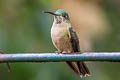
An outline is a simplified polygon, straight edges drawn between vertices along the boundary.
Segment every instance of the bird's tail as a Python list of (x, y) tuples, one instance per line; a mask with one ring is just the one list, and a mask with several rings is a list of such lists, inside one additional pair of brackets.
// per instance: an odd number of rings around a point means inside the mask
[(85, 77), (90, 76), (90, 71), (89, 70), (84, 62), (68, 62), (70, 61), (66, 62), (71, 69), (80, 77)]

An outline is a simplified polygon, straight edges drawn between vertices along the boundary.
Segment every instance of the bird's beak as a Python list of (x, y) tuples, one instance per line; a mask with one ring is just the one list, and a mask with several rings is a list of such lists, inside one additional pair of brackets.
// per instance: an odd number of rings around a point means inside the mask
[(48, 13), (55, 16), (60, 16), (54, 13), (55, 12), (44, 11), (44, 13)]

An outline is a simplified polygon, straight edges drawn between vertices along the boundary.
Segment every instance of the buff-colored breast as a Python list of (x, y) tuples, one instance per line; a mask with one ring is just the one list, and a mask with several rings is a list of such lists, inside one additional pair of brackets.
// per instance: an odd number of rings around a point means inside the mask
[(69, 30), (66, 24), (59, 25), (55, 24), (54, 23), (51, 29), (51, 37), (54, 45), (58, 50), (59, 51), (64, 53), (67, 52), (65, 53), (69, 53), (73, 52), (72, 44), (71, 44), (69, 36)]

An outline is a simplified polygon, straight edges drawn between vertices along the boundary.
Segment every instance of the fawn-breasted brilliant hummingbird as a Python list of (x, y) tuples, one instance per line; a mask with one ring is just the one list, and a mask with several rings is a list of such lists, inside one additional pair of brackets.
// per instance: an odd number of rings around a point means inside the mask
[[(54, 20), (51, 30), (51, 35), (52, 41), (54, 45), (57, 49), (58, 51), (56, 52), (61, 53), (69, 53), (80, 52), (79, 41), (79, 39), (75, 31), (72, 27), (70, 21), (69, 15), (68, 14), (65, 10), (61, 9), (60, 9), (55, 12), (46, 12), (44, 13), (48, 13), (54, 16)], [(85, 63), (83, 61), (79, 61), (75, 62), (68, 61), (66, 62), (71, 69), (80, 77), (83, 77), (90, 76), (90, 72), (87, 67)]]

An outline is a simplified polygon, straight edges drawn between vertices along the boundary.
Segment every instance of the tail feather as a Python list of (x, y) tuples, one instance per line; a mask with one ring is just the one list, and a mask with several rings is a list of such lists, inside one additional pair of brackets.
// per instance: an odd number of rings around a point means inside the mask
[(76, 67), (75, 68), (74, 62), (66, 62), (68, 65), (76, 74), (77, 75), (79, 76), (80, 74)]
[(85, 71), (88, 72), (86, 73), (90, 75), (90, 72), (87, 66), (84, 62), (81, 62), (83, 66), (84, 68), (85, 66)]
[(80, 75), (85, 75), (86, 73), (86, 71), (83, 66), (80, 62), (76, 62), (77, 65), (80, 73), (82, 74)]
[(66, 62), (71, 69), (80, 77), (83, 77), (90, 76), (90, 72), (85, 63), (83, 62)]

